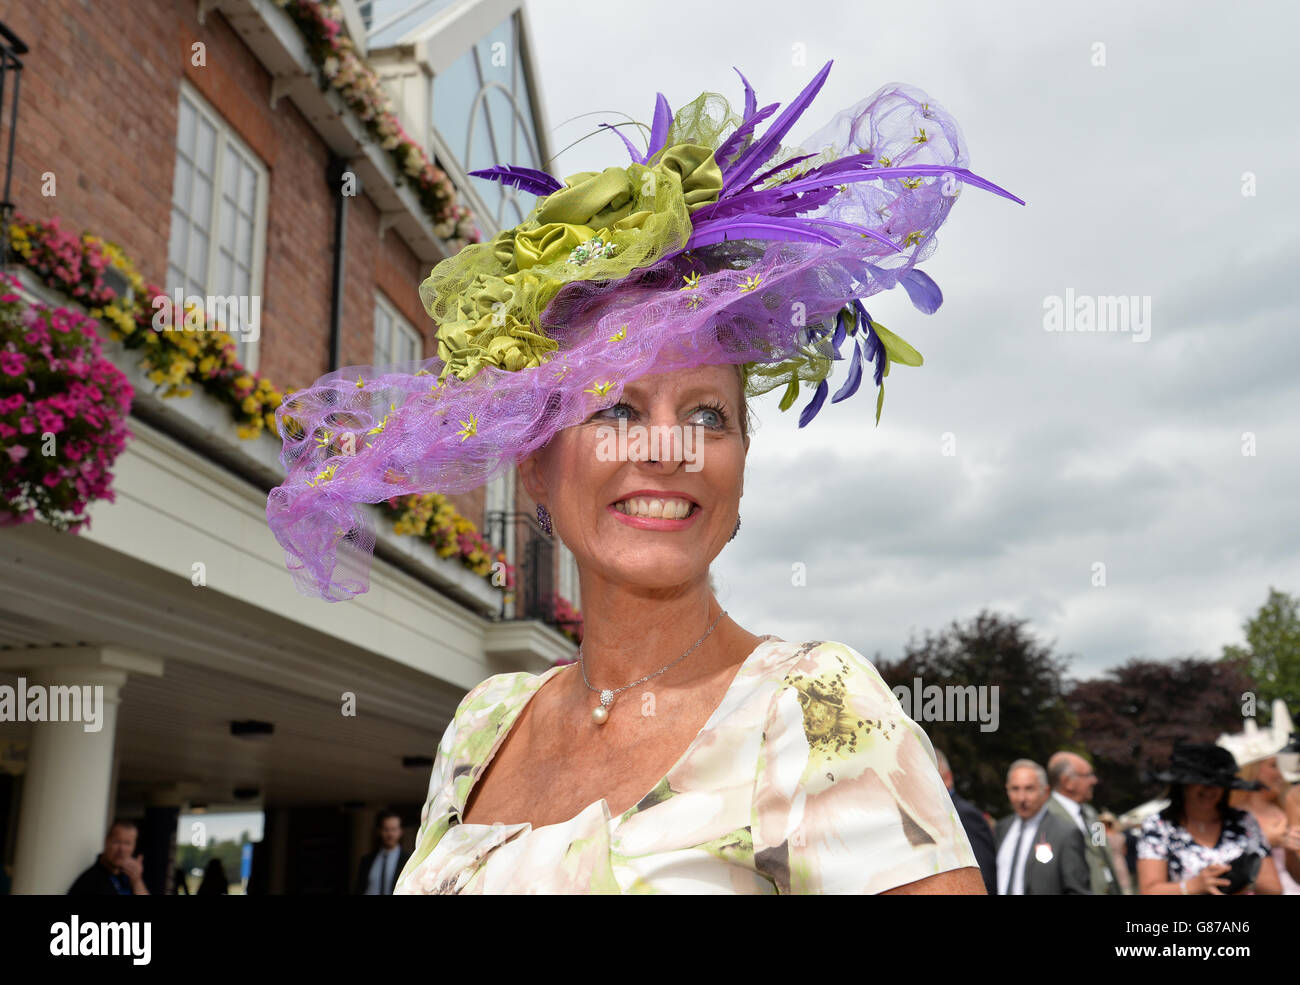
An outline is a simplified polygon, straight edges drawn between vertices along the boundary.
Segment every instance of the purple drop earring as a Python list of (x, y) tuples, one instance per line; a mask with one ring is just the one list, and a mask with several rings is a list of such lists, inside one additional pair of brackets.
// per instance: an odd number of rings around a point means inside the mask
[(552, 537), (552, 524), (550, 515), (545, 506), (538, 504), (536, 512), (538, 521), (547, 537)]

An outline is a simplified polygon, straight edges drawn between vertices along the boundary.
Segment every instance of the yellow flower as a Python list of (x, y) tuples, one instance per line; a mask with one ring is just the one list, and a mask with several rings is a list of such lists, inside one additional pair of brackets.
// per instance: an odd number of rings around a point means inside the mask
[(592, 393), (598, 396), (603, 397), (607, 395), (614, 385), (612, 381), (605, 381), (607, 382), (594, 384), (594, 386), (583, 391), (585, 392)]
[(698, 288), (699, 274), (695, 272), (683, 276), (683, 278), (687, 285), (681, 288), (679, 290), (690, 290)]
[(243, 399), (240, 406), (244, 413), (249, 415), (260, 414), (260, 403), (251, 394)]
[(462, 442), (475, 434), (477, 429), (477, 423), (475, 415), (471, 413), (468, 421), (462, 420), (458, 422), (462, 425), (462, 429), (456, 432), (462, 438)]
[(761, 276), (751, 276), (741, 285), (740, 289), (742, 293), (751, 292), (756, 289), (757, 289), (762, 280)]

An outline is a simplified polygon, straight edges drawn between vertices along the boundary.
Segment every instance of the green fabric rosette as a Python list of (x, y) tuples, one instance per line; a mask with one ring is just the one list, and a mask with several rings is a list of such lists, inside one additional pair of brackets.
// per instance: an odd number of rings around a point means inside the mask
[(684, 248), (691, 232), (690, 213), (718, 199), (723, 177), (710, 147), (683, 142), (666, 148), (650, 166), (638, 164), (567, 176), (564, 187), (541, 200), (526, 221), (484, 243), (473, 244), (435, 266), (420, 288), (422, 303), (438, 325), (438, 354), (445, 364), (440, 379), (450, 374), (466, 381), (487, 364), (512, 371), (539, 366), (558, 345), (538, 328), (542, 311), (564, 284), (579, 280), (616, 280)]

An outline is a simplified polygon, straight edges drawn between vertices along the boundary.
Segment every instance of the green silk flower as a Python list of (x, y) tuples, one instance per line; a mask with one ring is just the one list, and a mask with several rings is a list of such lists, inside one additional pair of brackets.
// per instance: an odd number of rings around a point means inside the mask
[(440, 379), (452, 374), (465, 381), (488, 365), (512, 371), (538, 366), (559, 346), (539, 328), (541, 312), (566, 283), (581, 280), (616, 280), (684, 248), (691, 234), (690, 213), (718, 200), (723, 176), (710, 148), (684, 142), (665, 149), (652, 166), (637, 164), (569, 175), (563, 188), (542, 199), (526, 221), (484, 243), (471, 245), (435, 266), (419, 290), (426, 309), (438, 324), (438, 354), (445, 364)]

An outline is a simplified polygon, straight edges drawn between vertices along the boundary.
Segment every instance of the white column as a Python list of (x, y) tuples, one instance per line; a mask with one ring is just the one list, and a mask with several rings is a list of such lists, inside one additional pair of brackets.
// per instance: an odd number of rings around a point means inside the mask
[[(109, 820), (117, 715), (121, 689), (132, 671), (161, 675), (162, 660), (113, 648), (68, 647), (43, 650), (8, 651), (0, 655), (0, 663), (23, 678), (29, 693), (32, 687), (91, 687), (98, 718), (91, 722), (84, 706), (81, 721), (36, 721), (29, 723), (29, 754), (21, 796), (12, 893), (62, 895), (102, 850)], [(47, 691), (47, 719), (54, 716)]]

